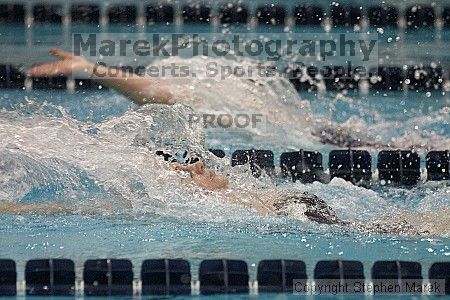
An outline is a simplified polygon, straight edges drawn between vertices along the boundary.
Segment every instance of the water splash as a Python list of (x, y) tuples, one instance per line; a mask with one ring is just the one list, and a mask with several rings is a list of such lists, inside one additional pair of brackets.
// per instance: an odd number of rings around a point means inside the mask
[[(272, 224), (271, 230), (282, 224), (287, 228), (328, 232), (329, 228), (303, 220), (289, 227), (285, 218), (259, 215), (252, 208), (258, 195), (271, 195), (288, 191), (309, 191), (324, 199), (337, 213), (340, 218), (364, 222), (392, 213), (392, 203), (386, 200), (390, 196), (361, 188), (339, 180), (333, 180), (328, 186), (323, 184), (278, 186), (268, 178), (257, 180), (244, 168), (231, 168), (229, 164), (212, 156), (205, 145), (205, 131), (200, 124), (194, 125), (189, 122), (189, 115), (193, 112), (228, 111), (258, 111), (267, 116), (269, 124), (264, 130), (252, 128), (236, 134), (252, 138), (243, 140), (249, 145), (278, 145), (277, 149), (294, 148), (321, 149), (323, 140), (318, 133), (326, 132), (360, 142), (359, 146), (378, 147), (388, 145), (395, 147), (415, 147), (432, 148), (438, 139), (440, 146), (450, 145), (447, 131), (441, 127), (435, 128), (437, 123), (448, 124), (448, 110), (443, 109), (427, 116), (416, 116), (405, 122), (389, 122), (368, 108), (364, 110), (364, 115), (373, 114), (375, 122), (368, 122), (358, 117), (352, 117), (341, 123), (322, 114), (312, 113), (311, 102), (303, 100), (285, 78), (261, 78), (253, 81), (232, 77), (226, 80), (202, 77), (200, 72), (199, 77), (188, 82), (167, 78), (184, 97), (179, 99), (182, 103), (173, 106), (147, 105), (97, 123), (78, 120), (70, 116), (64, 108), (49, 104), (40, 105), (30, 99), (17, 110), (0, 110), (0, 202), (62, 201), (81, 208), (79, 213), (86, 213), (88, 207), (107, 207), (105, 211), (112, 214), (123, 213), (133, 217), (174, 219), (178, 222), (193, 221)], [(168, 167), (167, 163), (153, 153), (160, 149), (169, 149), (174, 152), (186, 150), (204, 159), (208, 165), (231, 177), (233, 196), (199, 190), (187, 177), (182, 177)], [(446, 187), (440, 186), (417, 204), (419, 214), (434, 210), (433, 203), (441, 200), (443, 208), (448, 206), (450, 197)], [(199, 57), (188, 61), (200, 71), (207, 59)], [(418, 123), (420, 128), (412, 136), (410, 129)], [(350, 97), (343, 97), (344, 101), (352, 102)], [(175, 62), (182, 58), (170, 58)], [(215, 142), (224, 142), (220, 137)], [(404, 192), (396, 191), (394, 196)]]

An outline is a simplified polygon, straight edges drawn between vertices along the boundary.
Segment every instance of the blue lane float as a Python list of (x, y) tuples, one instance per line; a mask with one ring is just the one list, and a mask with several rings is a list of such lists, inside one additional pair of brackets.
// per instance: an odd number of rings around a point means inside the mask
[(427, 154), (426, 159), (427, 179), (430, 181), (450, 180), (450, 151), (446, 151), (432, 151)]
[[(258, 20), (259, 25), (285, 25), (289, 17), (293, 17), (296, 26), (314, 26), (323, 24), (325, 16), (329, 16), (333, 25), (339, 27), (354, 27), (361, 24), (364, 17), (368, 20), (370, 26), (381, 26), (398, 27), (400, 17), (399, 8), (392, 4), (369, 6), (367, 10), (358, 5), (339, 5), (321, 6), (314, 4), (304, 4), (299, 2), (292, 10), (290, 6), (266, 4), (258, 6), (253, 14)], [(439, 8), (424, 4), (416, 4), (406, 8), (403, 14), (406, 20), (406, 29), (433, 28), (437, 23)], [(57, 4), (40, 4), (33, 6), (38, 8), (34, 21), (50, 23), (61, 23), (66, 14), (64, 6)], [(138, 9), (136, 5), (114, 5), (108, 9), (108, 14), (112, 23), (136, 24)], [(4, 3), (0, 5), (0, 23), (19, 24), (25, 24), (26, 10), (23, 4)], [(184, 18), (186, 23), (209, 23), (212, 11), (203, 1), (183, 7), (184, 11), (194, 12), (194, 18)], [(227, 17), (220, 18), (223, 24), (234, 23), (247, 23), (250, 19), (250, 13), (247, 9), (231, 10), (224, 11), (220, 9), (215, 14)], [(72, 16), (72, 20), (92, 22), (90, 21), (99, 19), (99, 13), (98, 6), (87, 3), (74, 4), (82, 10), (74, 10), (84, 15), (91, 15), (95, 17), (79, 18), (77, 14), (73, 14), (73, 9), (66, 13)], [(440, 15), (444, 28), (448, 28), (450, 11), (449, 6), (443, 6)], [(161, 4), (165, 7), (161, 16), (157, 14), (156, 18), (165, 24), (166, 12), (176, 10), (172, 4)], [(170, 19), (174, 20), (174, 13)]]
[(62, 20), (64, 15), (62, 6), (57, 4), (38, 4), (33, 7), (33, 17), (34, 23), (39, 23), (44, 24), (42, 23), (51, 24), (62, 24)]
[(442, 11), (442, 15), (443, 27), (447, 29), (448, 28), (450, 28), (450, 7), (445, 7)]
[(241, 260), (214, 259), (212, 260), (205, 260), (201, 262), (199, 269), (200, 293), (204, 295), (230, 293), (249, 293), (249, 279), (247, 263)]
[(17, 279), (16, 264), (14, 260), (8, 259), (0, 259), (0, 296), (15, 296), (17, 292), (16, 285)]
[(274, 164), (274, 155), (272, 151), (268, 150), (261, 150), (251, 149), (249, 150), (237, 150), (232, 154), (231, 165), (233, 166), (244, 165), (248, 164), (253, 175), (257, 178), (261, 176), (263, 171), (268, 175), (273, 175), (275, 167)]
[(50, 78), (46, 77), (33, 77), (32, 80), (32, 85), (33, 89), (38, 90), (65, 90), (67, 87), (67, 77), (65, 76), (59, 76)]
[(1, 5), (0, 3), (0, 23), (17, 24), (24, 24), (25, 18), (25, 8), (23, 4), (2, 3)]
[(432, 265), (429, 270), (428, 278), (429, 278), (431, 284), (432, 284), (438, 280), (444, 280), (445, 288), (443, 292), (447, 295), (450, 295), (450, 262), (437, 262)]
[(372, 6), (368, 8), (367, 14), (370, 25), (374, 27), (396, 27), (398, 23), (399, 14), (398, 9), (392, 6), (382, 5), (384, 6)]
[(286, 14), (286, 10), (282, 6), (270, 4), (266, 4), (266, 5), (259, 6), (256, 11), (256, 16), (258, 20), (258, 24), (263, 26), (272, 25), (280, 25), (280, 26), (285, 24)]
[(386, 184), (393, 184), (391, 183), (406, 185), (414, 185), (419, 181), (421, 173), (420, 170), (420, 158), (418, 154), (412, 151), (390, 150), (382, 151), (378, 154), (378, 162), (377, 169), (378, 167), (379, 180), (384, 182)]
[(217, 157), (220, 158), (224, 158), (226, 155), (224, 151), (220, 149), (209, 149), (209, 151)]
[(331, 19), (334, 26), (341, 26), (346, 27), (358, 25), (360, 24), (362, 16), (362, 6), (354, 6), (336, 5), (332, 5), (331, 10)]
[(26, 291), (26, 295), (53, 296), (71, 296), (75, 295), (75, 275), (74, 262), (67, 259), (40, 259), (36, 260), (31, 260), (26, 263), (25, 270)]
[(435, 17), (435, 12), (432, 6), (426, 5), (421, 5), (417, 5), (411, 6), (406, 9), (406, 20), (408, 28), (416, 29), (426, 27), (434, 27), (435, 21), (436, 15)]
[(240, 4), (233, 4), (231, 5), (225, 5), (221, 7), (219, 14), (219, 18), (221, 23), (224, 24), (246, 24), (248, 21), (249, 16), (248, 9), (244, 6)]
[(284, 260), (264, 260), (259, 262), (257, 274), (258, 287), (259, 293), (292, 293), (294, 281), (301, 283), (305, 287), (307, 279), (306, 269), (306, 265), (303, 261), (297, 260)]
[(403, 90), (403, 86), (405, 78), (404, 72), (401, 67), (395, 66), (384, 66), (382, 65), (370, 70), (369, 87), (372, 90), (379, 90), (398, 91)]
[(25, 79), (25, 74), (24, 74), (19, 70), (17, 66), (9, 65), (0, 65), (0, 88), (21, 89), (25, 88), (24, 87)]
[(428, 65), (429, 66), (418, 65), (413, 66), (407, 66), (406, 76), (407, 84), (409, 90), (418, 91), (438, 90), (442, 89), (443, 80), (443, 76), (442, 67), (438, 66), (434, 66)]
[(329, 155), (329, 165), (330, 175), (331, 179), (335, 177), (338, 177), (353, 183), (361, 183), (361, 182), (366, 184), (370, 182), (372, 177), (371, 165), (372, 163), (370, 154), (366, 151), (362, 150), (332, 150)]
[(155, 23), (162, 24), (172, 24), (174, 21), (175, 12), (173, 7), (169, 5), (150, 5), (146, 7), (146, 18), (147, 24), (151, 24)]
[[(37, 259), (27, 261), (25, 268), (25, 294), (31, 296), (71, 296), (84, 294), (85, 296), (180, 295), (196, 294), (190, 286), (197, 281), (192, 280), (190, 262), (182, 259), (149, 259), (142, 262), (140, 278), (134, 278), (133, 267), (128, 259), (98, 259), (88, 260), (84, 263), (83, 278), (84, 286), (77, 280), (73, 261), (69, 259)], [(304, 286), (308, 285), (307, 265), (301, 260), (263, 260), (259, 262), (257, 270), (257, 285), (253, 284), (249, 276), (247, 263), (243, 260), (221, 259), (210, 259), (201, 261), (199, 268), (199, 292), (204, 295), (213, 294), (249, 294), (250, 286), (257, 287), (258, 293), (292, 293), (294, 281)], [(314, 282), (329, 285), (334, 283), (338, 286), (346, 285), (352, 288), (341, 292), (346, 293), (363, 293), (356, 283), (363, 283), (371, 280), (374, 287), (372, 293), (421, 294), (426, 290), (421, 288), (425, 282), (421, 263), (412, 261), (375, 261), (371, 267), (370, 278), (365, 278), (363, 262), (351, 260), (321, 260), (314, 265)], [(18, 283), (16, 264), (12, 259), (0, 259), (0, 296), (14, 296), (23, 292), (17, 290)], [(439, 285), (439, 289), (431, 294), (450, 294), (450, 261), (434, 262), (428, 269), (427, 280), (430, 285)], [(388, 285), (393, 285), (393, 290), (382, 289)], [(134, 281), (140, 280), (140, 285)]]
[(73, 4), (70, 9), (71, 13), (71, 21), (73, 25), (84, 24), (89, 24), (93, 25), (101, 23), (100, 22), (100, 8), (98, 5), (92, 4)]
[(211, 8), (208, 6), (196, 4), (193, 4), (189, 5), (183, 6), (182, 13), (184, 23), (191, 24), (206, 24), (210, 22), (211, 18)]
[(188, 261), (181, 259), (151, 259), (143, 261), (141, 269), (142, 295), (191, 295), (191, 276), (190, 265)]
[[(356, 293), (361, 291), (356, 290), (354, 283), (357, 282), (364, 282), (365, 278), (364, 273), (364, 268), (362, 263), (358, 261), (346, 260), (325, 260), (317, 262), (314, 271), (314, 277), (316, 284), (325, 286), (330, 284), (336, 286), (347, 286), (349, 290), (341, 291), (341, 293)], [(329, 291), (326, 293), (333, 293), (333, 291)]]
[(323, 181), (323, 173), (322, 154), (318, 152), (308, 151), (301, 150), (297, 152), (285, 152), (280, 155), (280, 166), (283, 177), (291, 177), (293, 182), (298, 180), (304, 183), (311, 183), (315, 181)]
[(397, 286), (401, 289), (399, 291), (395, 290), (391, 291), (387, 290), (381, 290), (380, 293), (406, 293), (408, 292), (419, 293), (419, 291), (415, 291), (408, 288), (408, 286), (416, 286), (418, 287), (422, 285), (423, 281), (421, 264), (417, 262), (405, 261), (378, 261), (374, 263), (371, 271), (373, 284), (381, 287), (387, 283), (393, 286)]
[[(377, 165), (379, 181), (384, 185), (399, 185), (410, 186), (418, 183), (421, 177), (420, 158), (416, 152), (407, 150), (384, 150), (379, 153)], [(329, 154), (328, 166), (330, 179), (338, 177), (356, 184), (369, 185), (373, 179), (372, 158), (368, 151), (347, 149), (345, 150), (332, 150)], [(323, 169), (321, 152), (307, 151), (303, 150), (280, 153), (280, 175), (284, 178), (291, 178), (293, 182), (298, 181), (305, 183), (310, 183), (315, 181), (328, 182)], [(259, 177), (264, 174), (272, 176), (276, 175), (274, 168), (274, 155), (272, 151), (251, 149), (252, 150), (237, 150), (232, 153), (231, 166), (248, 165), (254, 176)], [(427, 154), (426, 159), (427, 180), (431, 181), (450, 180), (450, 171), (449, 150), (443, 151), (432, 151)], [(212, 153), (221, 158), (225, 157), (225, 151), (218, 149), (209, 149)]]
[(319, 26), (322, 22), (324, 18), (325, 15), (323, 10), (321, 7), (317, 6), (301, 5), (299, 5), (295, 7), (294, 12), (295, 24), (297, 25), (314, 26)]
[(132, 263), (126, 259), (99, 259), (95, 260), (87, 260), (84, 265), (83, 277), (84, 283), (84, 294), (87, 296), (129, 296), (133, 295), (133, 270)]
[(92, 90), (107, 90), (108, 88), (99, 84), (94, 81), (90, 79), (74, 79), (74, 87), (75, 91)]
[[(369, 69), (368, 87), (372, 91), (400, 91), (405, 90), (421, 92), (425, 91), (442, 90), (444, 83), (443, 70), (441, 66), (429, 65), (411, 65), (407, 67), (405, 72), (402, 67), (396, 66), (392, 66), (380, 65), (380, 66)], [(327, 91), (354, 90), (359, 90), (361, 79), (353, 73), (348, 74), (342, 67), (330, 66), (323, 66), (324, 77), (323, 82)], [(304, 69), (298, 68), (287, 68), (285, 71), (290, 81), (298, 91), (316, 91), (320, 81), (316, 78), (320, 71), (316, 67), (310, 66)], [(302, 79), (306, 74), (309, 80)]]
[(132, 5), (113, 5), (108, 8), (108, 12), (107, 13), (109, 22), (113, 24), (136, 24), (137, 14), (137, 10), (136, 6)]

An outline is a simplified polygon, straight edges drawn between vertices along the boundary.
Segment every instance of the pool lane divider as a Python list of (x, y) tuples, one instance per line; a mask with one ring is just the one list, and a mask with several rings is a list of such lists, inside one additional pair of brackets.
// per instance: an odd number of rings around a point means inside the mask
[(16, 295), (17, 291), (17, 277), (16, 264), (14, 260), (8, 259), (0, 259), (0, 296), (12, 296)]
[[(416, 184), (420, 178), (420, 159), (416, 153), (409, 151), (402, 151), (381, 151), (378, 156), (378, 178), (384, 183), (392, 183), (406, 185)], [(68, 79), (62, 76), (53, 78), (28, 78), (17, 68), (11, 65), (0, 65), (0, 88), (10, 88), (63, 89), (68, 88), (73, 90), (100, 89), (106, 89), (88, 79)], [(357, 150), (334, 150), (330, 153), (329, 162), (330, 178), (338, 177), (356, 183), (365, 185), (371, 182), (372, 173), (370, 164), (371, 158), (367, 151)], [(322, 158), (319, 153), (301, 151), (299, 152), (284, 153), (280, 156), (282, 176), (286, 177), (290, 176), (294, 182), (298, 180), (306, 183), (316, 181), (327, 182), (321, 162)], [(252, 174), (256, 177), (261, 177), (261, 168), (269, 175), (274, 175), (273, 154), (270, 150), (237, 150), (232, 155), (232, 166), (249, 164)], [(426, 158), (427, 180), (449, 180), (449, 151), (435, 151), (428, 153)], [(219, 149), (214, 149), (216, 155), (223, 158), (225, 154)]]
[(73, 283), (75, 280), (74, 261), (67, 259), (40, 259), (36, 260), (31, 260), (26, 263), (25, 269), (26, 295), (61, 296), (73, 296), (75, 292)]
[(299, 151), (291, 152), (285, 152), (280, 155), (280, 162), (281, 176), (284, 178), (291, 177), (293, 182), (300, 181), (303, 183), (311, 183), (315, 181), (325, 181), (322, 159), (323, 160), (321, 152), (311, 151), (307, 151), (300, 149)]
[(179, 1), (175, 6), (169, 1), (163, 1), (158, 5), (151, 3), (122, 3), (118, 2), (106, 3), (92, 2), (87, 4), (77, 1), (67, 3), (61, 0), (50, 3), (32, 3), (28, 6), (22, 1), (11, 1), (4, 3), (0, 3), (0, 23), (7, 24), (82, 24), (98, 24), (104, 26), (111, 24), (135, 25), (139, 24), (149, 26), (153, 24), (207, 24), (215, 25), (220, 24), (272, 26), (278, 27), (291, 26), (300, 28), (314, 26), (319, 27), (331, 26), (349, 29), (371, 27), (385, 27), (393, 29), (402, 28), (408, 31), (417, 29), (448, 28), (450, 24), (450, 5), (443, 3), (436, 5), (428, 5), (424, 3), (410, 3), (406, 5), (397, 5), (393, 2), (380, 5), (363, 5), (356, 3), (349, 4), (341, 3), (340, 5), (306, 4), (300, 1), (291, 1), (279, 4), (245, 1), (239, 4), (217, 3), (213, 1)]
[(140, 274), (141, 284), (142, 289), (141, 294), (144, 295), (191, 295), (191, 276), (190, 265), (188, 261), (181, 259), (149, 259), (143, 261)]
[(417, 153), (410, 151), (381, 151), (378, 155), (378, 165), (377, 165), (379, 176), (379, 180), (385, 182), (393, 182), (405, 185), (415, 185), (419, 180), (421, 175), (420, 170), (420, 158)]
[[(337, 91), (345, 89), (350, 90), (373, 91), (397, 91), (406, 90), (423, 92), (428, 91), (439, 91), (443, 89), (446, 83), (444, 79), (444, 72), (441, 66), (429, 65), (415, 65), (407, 66), (406, 71), (401, 67), (397, 66), (380, 66), (369, 70), (368, 80), (362, 80), (356, 74), (354, 79), (346, 77), (351, 75), (332, 67), (329, 76), (323, 80), (327, 91)], [(0, 64), (0, 88), (36, 90), (67, 90), (71, 91), (93, 89), (106, 89), (101, 85), (96, 83), (92, 80), (88, 79), (68, 78), (65, 76), (61, 76), (50, 78), (40, 77), (28, 78), (23, 72), (23, 68), (19, 66), (7, 64)], [(320, 82), (319, 80), (314, 79), (319, 70), (314, 71), (310, 68), (306, 69), (287, 69), (284, 71), (296, 89), (300, 91), (316, 91)], [(302, 80), (305, 74), (312, 77), (313, 82)]]
[(259, 262), (257, 272), (257, 281), (258, 291), (261, 293), (293, 293), (293, 281), (294, 279), (300, 282), (305, 286), (307, 282), (306, 264), (302, 261), (296, 260), (286, 260), (282, 259), (280, 260), (263, 260)]
[[(383, 150), (378, 153), (376, 173), (372, 168), (372, 157), (368, 151), (347, 149), (339, 150), (333, 150), (329, 153), (328, 168), (328, 174), (323, 169), (323, 155), (319, 152), (302, 150), (281, 153), (279, 160), (279, 169), (275, 169), (274, 154), (271, 150), (246, 149), (234, 151), (231, 156), (231, 167), (241, 166), (248, 167), (252, 175), (257, 178), (262, 176), (279, 177), (290, 180), (294, 182), (311, 183), (315, 181), (327, 183), (334, 178), (341, 178), (354, 184), (369, 187), (376, 179), (383, 185), (413, 186), (421, 180), (420, 156), (416, 152), (408, 150)], [(444, 151), (430, 151), (425, 157), (426, 169), (426, 176), (425, 181), (442, 181), (450, 179), (450, 153), (448, 149)], [(209, 149), (213, 154), (222, 159), (226, 157), (225, 151), (218, 149)]]
[(433, 151), (428, 153), (426, 157), (426, 169), (428, 170), (427, 175), (427, 179), (430, 181), (450, 180), (450, 150), (444, 151)]
[(107, 90), (107, 88), (90, 79), (69, 78), (65, 76), (50, 77), (27, 77), (20, 66), (0, 64), (0, 88), (5, 89), (16, 89), (39, 90), (69, 90), (73, 91), (84, 90)]
[[(201, 261), (198, 272), (198, 280), (193, 280), (189, 261), (181, 259), (151, 259), (142, 261), (139, 278), (135, 278), (131, 261), (127, 259), (92, 259), (85, 261), (81, 279), (76, 276), (75, 265), (71, 259), (45, 259), (29, 260), (25, 267), (25, 282), (18, 279), (15, 261), (8, 259), (0, 259), (0, 296), (117, 296), (159, 296), (229, 294), (292, 293), (304, 294), (308, 292), (301, 287), (313, 286), (313, 283), (320, 286), (347, 286), (343, 293), (372, 295), (378, 293), (427, 295), (440, 294), (450, 295), (450, 261), (433, 263), (429, 268), (427, 276), (423, 276), (422, 266), (419, 262), (409, 261), (377, 261), (372, 264), (370, 279), (365, 278), (363, 262), (353, 260), (321, 260), (314, 265), (313, 278), (308, 278), (306, 264), (300, 260), (263, 260), (258, 263), (256, 280), (250, 280), (247, 263), (243, 260), (223, 259), (210, 259)], [(361, 287), (370, 285), (380, 287), (391, 285), (399, 289), (385, 290), (362, 290)], [(423, 289), (422, 287), (430, 287), (439, 285), (439, 290)], [(331, 289), (324, 294), (334, 293)]]
[(368, 151), (362, 150), (332, 150), (329, 155), (329, 162), (330, 180), (336, 177), (344, 179), (351, 182), (355, 184), (357, 183), (368, 184), (371, 180), (372, 176), (371, 163), (371, 157)]
[(133, 276), (132, 265), (130, 261), (125, 259), (95, 259), (93, 260), (87, 260), (84, 265), (83, 275), (84, 287), (84, 294), (87, 296), (133, 296)]

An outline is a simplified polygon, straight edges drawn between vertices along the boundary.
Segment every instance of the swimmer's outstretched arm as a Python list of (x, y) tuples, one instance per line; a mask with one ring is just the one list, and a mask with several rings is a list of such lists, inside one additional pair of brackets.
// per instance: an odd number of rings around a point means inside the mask
[(41, 77), (53, 77), (63, 75), (73, 74), (83, 75), (81, 78), (89, 77), (98, 82), (106, 86), (114, 89), (131, 99), (134, 102), (140, 105), (148, 103), (173, 104), (173, 96), (169, 88), (165, 83), (153, 78), (143, 77), (123, 70), (119, 70), (114, 69), (113, 76), (109, 75), (111, 68), (95, 64), (80, 56), (75, 56), (68, 52), (58, 49), (50, 49), (49, 53), (59, 59), (58, 61), (45, 64), (31, 68), (27, 72), (28, 76)]
[(0, 213), (12, 214), (31, 213), (48, 214), (69, 213), (72, 211), (69, 207), (65, 206), (55, 203), (28, 204), (18, 203), (2, 203), (0, 206)]

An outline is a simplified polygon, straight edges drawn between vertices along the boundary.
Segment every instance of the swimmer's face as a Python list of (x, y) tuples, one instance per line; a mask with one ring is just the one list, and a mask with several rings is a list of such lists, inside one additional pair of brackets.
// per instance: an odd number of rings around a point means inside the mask
[(193, 173), (198, 174), (204, 174), (205, 172), (205, 166), (203, 162), (201, 161), (196, 162), (193, 166)]

